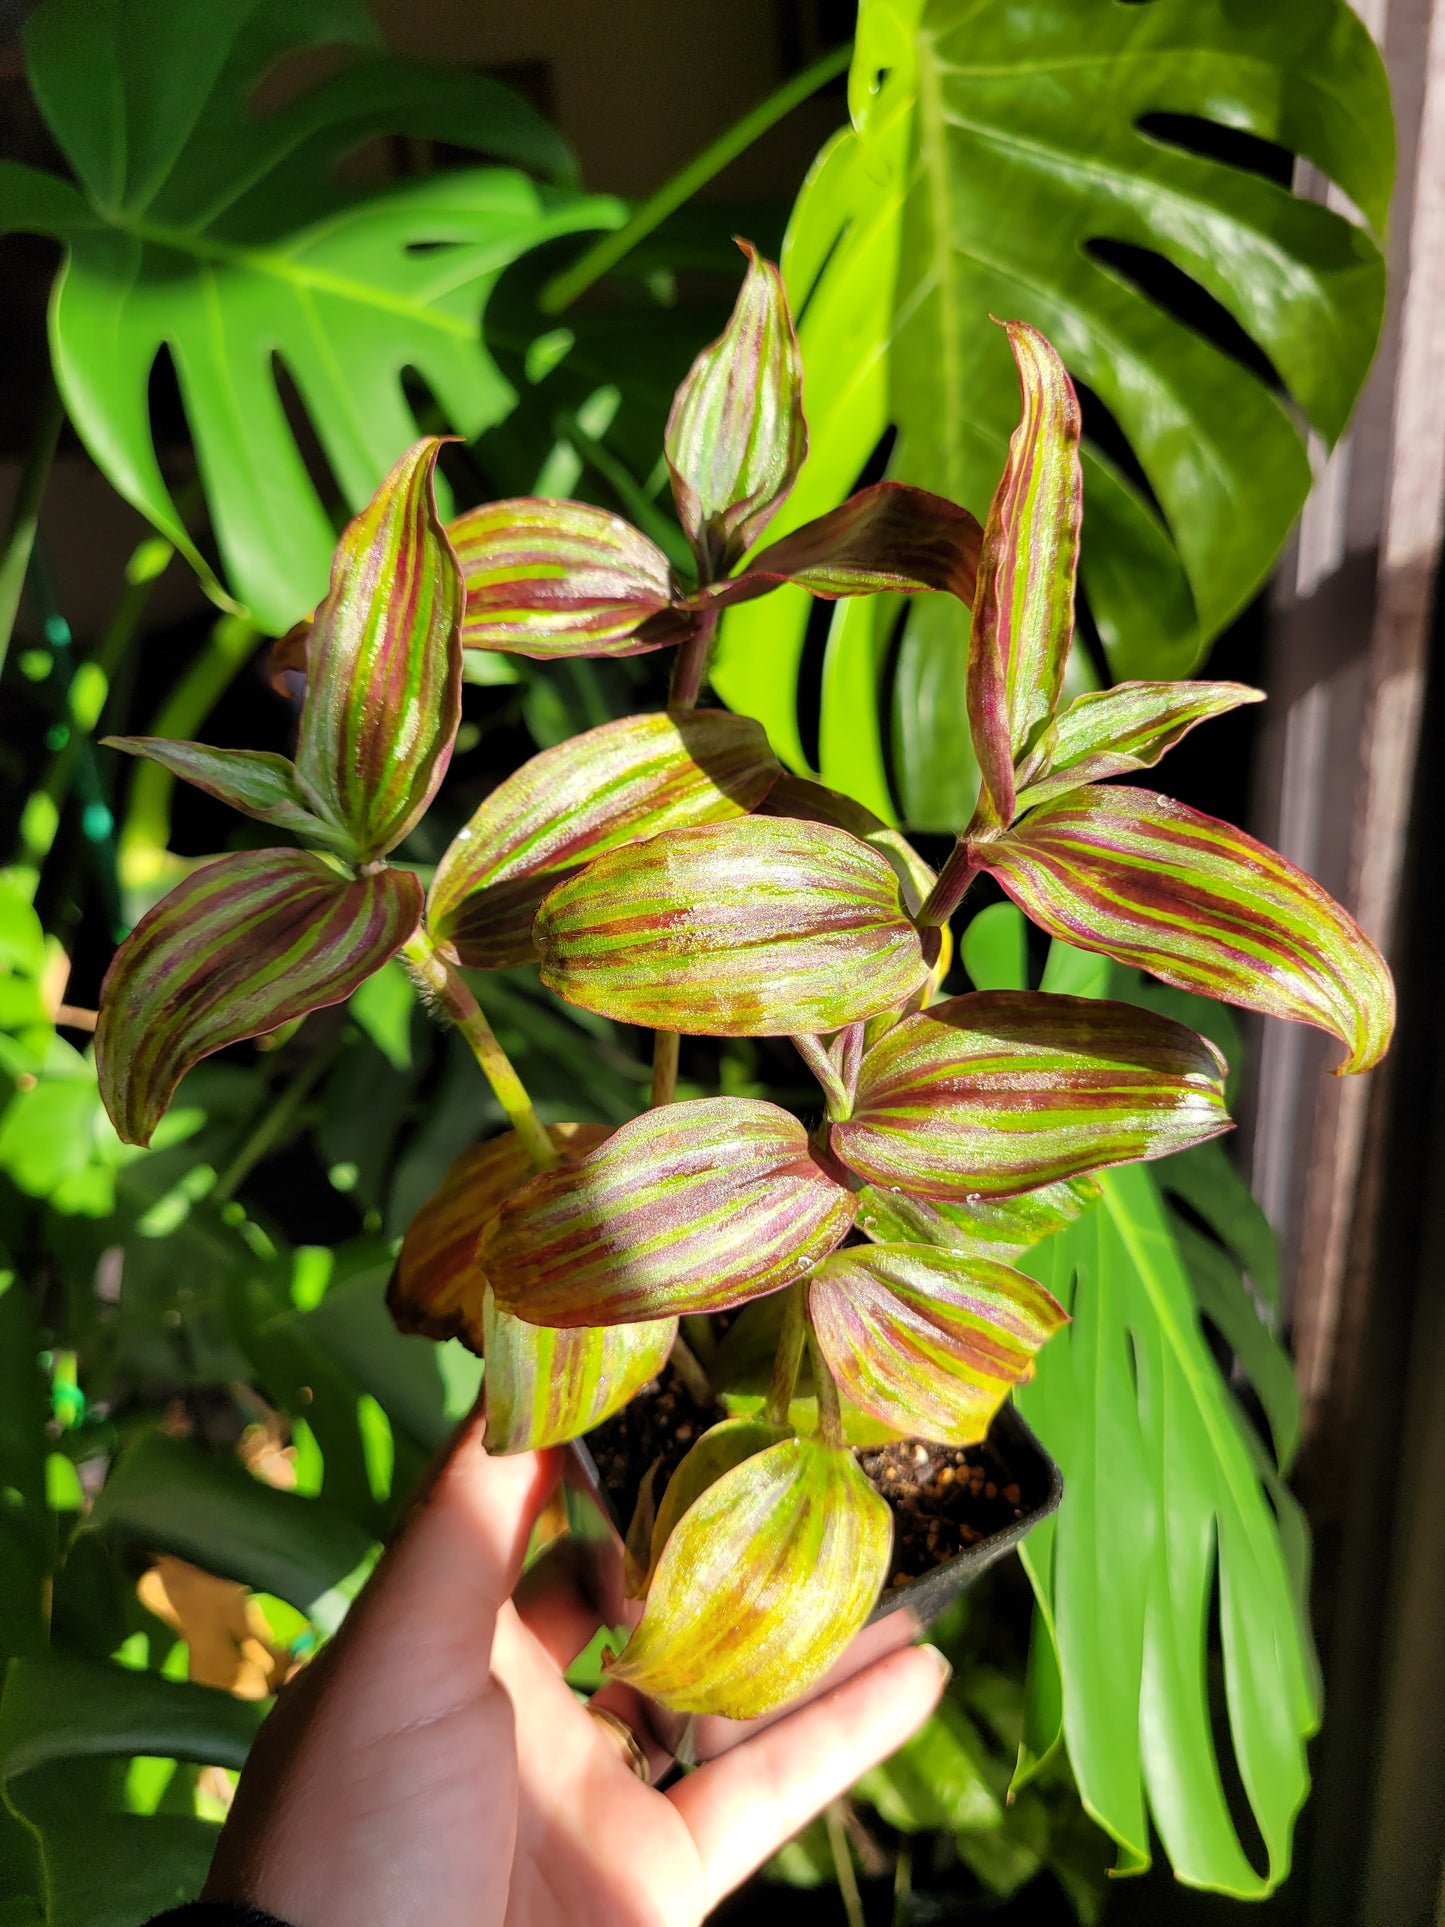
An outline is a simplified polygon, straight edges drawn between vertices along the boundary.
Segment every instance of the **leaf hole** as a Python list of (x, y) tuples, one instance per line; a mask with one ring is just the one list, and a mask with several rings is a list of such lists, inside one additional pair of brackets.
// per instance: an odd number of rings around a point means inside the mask
[(1133, 446), (1118, 420), (1101, 397), (1071, 370), (1071, 376), (1080, 402), (1084, 437), (1109, 461), (1150, 508), (1163, 528), (1172, 535), (1169, 519), (1135, 453)]
[(1249, 131), (1200, 116), (1171, 112), (1150, 112), (1139, 116), (1134, 125), (1147, 138), (1196, 156), (1220, 162), (1286, 187), (1292, 185), (1295, 157), (1289, 149)]
[(309, 479), (325, 512), (338, 532), (349, 515), (346, 498), (290, 368), (279, 351), (273, 351), (271, 358), (272, 375), (279, 401)]
[(1085, 242), (1086, 254), (1136, 290), (1160, 310), (1235, 363), (1277, 395), (1284, 397), (1287, 391), (1272, 360), (1233, 315), (1200, 282), (1156, 250), (1100, 236)]
[[(1219, 1565), (1223, 1555), (1216, 1520), (1214, 1531), (1214, 1553), (1208, 1578), (1209, 1598), (1207, 1641), (1203, 1658), (1210, 1730), (1225, 1801), (1245, 1857), (1260, 1879), (1268, 1875), (1269, 1853), (1246, 1790), (1235, 1752), (1223, 1666), (1222, 1617)], [(1248, 1671), (1254, 1653), (1238, 1653), (1236, 1657), (1241, 1673)], [(1264, 1640), (1260, 1657), (1266, 1659), (1273, 1649), (1272, 1643)], [(1240, 1689), (1252, 1694), (1256, 1682), (1245, 1678)], [(1277, 1716), (1289, 1718), (1282, 1708), (1276, 1709)]]

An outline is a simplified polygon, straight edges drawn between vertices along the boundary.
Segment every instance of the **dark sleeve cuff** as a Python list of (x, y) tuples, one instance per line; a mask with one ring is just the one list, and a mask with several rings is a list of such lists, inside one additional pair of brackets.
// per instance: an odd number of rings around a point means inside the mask
[(244, 1905), (203, 1902), (189, 1904), (154, 1917), (145, 1927), (288, 1927), (285, 1923), (266, 1913)]

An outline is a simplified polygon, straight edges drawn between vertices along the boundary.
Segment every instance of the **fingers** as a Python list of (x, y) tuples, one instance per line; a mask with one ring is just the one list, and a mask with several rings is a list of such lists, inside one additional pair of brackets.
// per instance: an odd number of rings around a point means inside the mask
[(704, 1872), (709, 1910), (833, 1799), (910, 1737), (934, 1710), (947, 1679), (946, 1661), (931, 1647), (913, 1647), (884, 1658), (828, 1694), (685, 1778), (667, 1793), (693, 1835)]
[(521, 1578), (512, 1596), (520, 1619), (559, 1671), (565, 1671), (589, 1643), (601, 1624), (600, 1614), (587, 1602), (575, 1543), (563, 1538), (542, 1554)]

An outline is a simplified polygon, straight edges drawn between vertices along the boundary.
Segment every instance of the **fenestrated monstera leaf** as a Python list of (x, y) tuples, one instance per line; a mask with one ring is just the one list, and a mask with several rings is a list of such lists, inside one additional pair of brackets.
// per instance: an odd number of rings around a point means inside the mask
[[(305, 467), (277, 387), (276, 358), (292, 379), (351, 511), (358, 510), (418, 432), (399, 379), (410, 368), (430, 387), (451, 427), (470, 437), (508, 414), (514, 394), (482, 342), (479, 321), (504, 267), (549, 237), (620, 220), (618, 204), (535, 183), (510, 167), (450, 172), (361, 191), (334, 178), (338, 162), (373, 137), (403, 135), (453, 142), (564, 182), (572, 175), (566, 146), (529, 107), (495, 82), (460, 69), (401, 63), (386, 56), (362, 0), (44, 0), (25, 29), (27, 72), (41, 109), (74, 170), (77, 184), (12, 163), (0, 163), (0, 229), (38, 229), (64, 242), (69, 259), (52, 296), (52, 358), (70, 417), (106, 477), (216, 585), (184, 527), (156, 460), (147, 385), (162, 350), (173, 356), (230, 589), (262, 625), (280, 634), (324, 594), (335, 531)], [(281, 57), (318, 44), (352, 49), (350, 64), (271, 112), (254, 96)]]
[[(781, 263), (802, 346), (811, 455), (770, 537), (828, 510), (856, 482), (890, 426), (898, 431), (888, 471), (983, 513), (1001, 470), (1018, 403), (1005, 337), (989, 314), (1041, 328), (1085, 391), (1083, 583), (1114, 677), (1174, 677), (1188, 672), (1268, 570), (1309, 487), (1303, 421), (1333, 443), (1369, 366), (1383, 306), (1383, 265), (1378, 246), (1393, 177), (1392, 128), (1385, 71), (1366, 30), (1343, 0), (1280, 0), (1245, 8), (1224, 0), (1088, 0), (1021, 8), (970, 0), (863, 0), (849, 88), (853, 124), (823, 150), (796, 205)], [(822, 779), (889, 815), (884, 745), (892, 731), (905, 817), (919, 826), (954, 829), (972, 806), (977, 774), (967, 753), (962, 671), (969, 616), (947, 598), (929, 597), (909, 609), (895, 674), (893, 640), (904, 605), (887, 599), (838, 605), (823, 662), (819, 762)], [(727, 702), (762, 721), (783, 760), (805, 771), (798, 690), (809, 604), (786, 590), (726, 616), (714, 683)], [(1246, 135), (1307, 156), (1364, 213), (1366, 229), (1254, 171)], [(1104, 453), (1093, 395), (1114, 418), (1145, 480)], [(1248, 338), (1232, 351), (1197, 332), (1214, 302)], [(879, 702), (891, 682), (892, 718)]]

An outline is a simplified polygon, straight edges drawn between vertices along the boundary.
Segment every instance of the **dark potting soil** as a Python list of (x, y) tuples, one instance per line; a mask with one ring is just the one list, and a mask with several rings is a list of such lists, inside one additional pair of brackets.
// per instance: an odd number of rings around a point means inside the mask
[[(1002, 1452), (988, 1440), (968, 1448), (906, 1441), (856, 1451), (862, 1471), (894, 1510), (894, 1547), (887, 1588), (897, 1589), (1015, 1523), (1025, 1511), (1025, 1498)], [(647, 1468), (657, 1463), (653, 1495), (659, 1500), (670, 1477), (701, 1433), (726, 1415), (720, 1406), (701, 1406), (670, 1368), (649, 1383), (621, 1410), (585, 1439), (623, 1535), (628, 1529)]]

